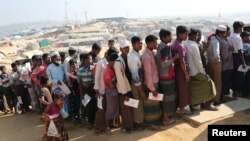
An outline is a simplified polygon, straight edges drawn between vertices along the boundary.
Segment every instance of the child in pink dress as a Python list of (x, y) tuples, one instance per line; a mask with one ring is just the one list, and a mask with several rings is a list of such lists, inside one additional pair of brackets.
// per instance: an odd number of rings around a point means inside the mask
[[(43, 137), (43, 139), (49, 138), (55, 138), (56, 140), (57, 141), (68, 141), (69, 139), (67, 131), (64, 125), (63, 120), (60, 114), (61, 109), (64, 103), (64, 99), (63, 95), (58, 94), (60, 95), (54, 95), (54, 102), (50, 104), (48, 104), (44, 112), (44, 118), (46, 126), (46, 132)], [(48, 137), (47, 134), (48, 129), (51, 119), (55, 124), (55, 125), (60, 136), (58, 137)]]

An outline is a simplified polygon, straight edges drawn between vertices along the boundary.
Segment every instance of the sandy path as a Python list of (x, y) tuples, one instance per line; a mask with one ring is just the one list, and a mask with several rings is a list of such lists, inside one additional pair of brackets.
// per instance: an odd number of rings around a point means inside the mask
[[(117, 130), (113, 131), (113, 135), (107, 136), (105, 135), (95, 136), (92, 131), (85, 129), (83, 125), (79, 125), (75, 126), (67, 122), (67, 127), (71, 141), (89, 141), (93, 140), (98, 141), (132, 141), (136, 140), (149, 141), (193, 141), (207, 141), (207, 125), (210, 124), (250, 124), (250, 116), (243, 111), (239, 113), (222, 118), (200, 125), (196, 125), (190, 122), (181, 120), (176, 124), (170, 126), (164, 127), (164, 131), (157, 132), (146, 130), (141, 132), (137, 131), (130, 134), (124, 134)], [(0, 116), (0, 141), (14, 141), (18, 140), (27, 141), (40, 141), (40, 138), (43, 133), (44, 129), (43, 123), (39, 120), (39, 116), (31, 114), (26, 114), (24, 115), (16, 115)]]

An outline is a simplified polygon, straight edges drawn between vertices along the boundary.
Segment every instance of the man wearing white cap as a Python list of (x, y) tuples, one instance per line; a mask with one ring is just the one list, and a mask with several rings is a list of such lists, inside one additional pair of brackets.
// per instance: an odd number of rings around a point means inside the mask
[(50, 77), (51, 80), (54, 85), (52, 89), (53, 91), (59, 83), (60, 86), (65, 78), (65, 75), (64, 70), (60, 62), (61, 62), (61, 60), (59, 52), (55, 51), (50, 54), (52, 62), (48, 67), (47, 70), (46, 74)]
[(70, 73), (70, 66), (69, 62), (72, 58), (73, 59), (77, 58), (76, 53), (77, 52), (76, 48), (71, 46), (71, 48), (70, 46), (68, 50), (69, 56), (64, 60), (63, 65), (64, 71), (65, 71), (67, 83), (69, 80), (69, 78), (67, 74)]
[(216, 96), (214, 100), (214, 105), (215, 105), (219, 104), (221, 89), (221, 64), (220, 51), (220, 47), (219, 40), (220, 42), (221, 38), (225, 38), (226, 36), (227, 27), (223, 25), (219, 25), (216, 30), (215, 34), (209, 37), (210, 42), (210, 46), (207, 50), (208, 64), (208, 73), (214, 82), (216, 87)]
[[(60, 91), (58, 85), (62, 85), (65, 80), (65, 73), (63, 68), (61, 64), (61, 60), (59, 52), (55, 51), (50, 54), (52, 62), (48, 67), (46, 72), (50, 79), (53, 84), (52, 90), (54, 94), (58, 94)], [(64, 103), (63, 108), (65, 111), (65, 112), (69, 114), (70, 107), (69, 104), (69, 98), (70, 97), (66, 96), (64, 98)]]
[(132, 97), (131, 88), (129, 81), (130, 79), (131, 81), (131, 75), (129, 71), (127, 60), (127, 56), (129, 52), (129, 43), (127, 40), (123, 40), (119, 43), (120, 47), (121, 54), (119, 57), (115, 62), (114, 67), (115, 72), (117, 80), (117, 82), (116, 86), (119, 93), (119, 97), (122, 122), (122, 130), (125, 134), (126, 133), (131, 131), (133, 127), (133, 123), (132, 108), (124, 105), (124, 101), (128, 101), (130, 96), (131, 97)]
[(231, 27), (227, 26), (227, 34), (226, 38), (222, 38), (220, 41), (220, 48), (222, 67), (222, 89), (220, 99), (220, 103), (224, 103), (227, 101), (224, 98), (224, 96), (229, 94), (230, 93), (230, 89), (232, 81), (233, 67), (233, 58), (232, 54), (234, 50), (234, 49), (230, 44), (229, 46), (228, 37), (231, 35), (230, 28)]

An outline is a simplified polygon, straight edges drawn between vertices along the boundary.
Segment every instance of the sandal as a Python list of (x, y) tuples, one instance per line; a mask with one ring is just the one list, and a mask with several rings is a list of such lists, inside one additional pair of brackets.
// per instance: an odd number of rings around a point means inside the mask
[(120, 127), (117, 125), (109, 125), (109, 128), (114, 129), (116, 129)]
[(216, 107), (212, 105), (205, 107), (204, 110), (212, 111), (216, 111), (220, 110)]
[(164, 122), (161, 123), (165, 126), (170, 125), (176, 123), (176, 120), (175, 119), (171, 119), (167, 122), (162, 121)]
[(179, 111), (178, 113), (182, 115), (193, 115), (195, 113), (192, 111), (185, 110), (183, 111)]

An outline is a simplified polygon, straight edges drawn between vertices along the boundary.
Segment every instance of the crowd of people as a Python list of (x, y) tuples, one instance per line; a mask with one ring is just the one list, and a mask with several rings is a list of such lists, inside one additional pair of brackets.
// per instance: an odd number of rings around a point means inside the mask
[[(88, 129), (94, 129), (95, 134), (111, 134), (110, 128), (121, 128), (122, 132), (129, 133), (135, 130), (141, 130), (145, 128), (153, 130), (161, 130), (162, 125), (167, 126), (176, 122), (176, 113), (183, 115), (191, 115), (198, 110), (197, 105), (203, 110), (218, 111), (217, 106), (225, 102), (224, 96), (230, 94), (230, 88), (233, 92), (233, 98), (237, 99), (238, 96), (246, 96), (250, 93), (249, 86), (250, 82), (249, 72), (241, 72), (237, 70), (241, 64), (244, 69), (249, 65), (250, 47), (250, 32), (243, 31), (244, 23), (240, 21), (233, 22), (233, 33), (231, 33), (230, 27), (226, 25), (219, 25), (214, 34), (211, 34), (203, 43), (201, 40), (202, 34), (201, 30), (193, 28), (189, 29), (185, 26), (178, 26), (176, 29), (176, 39), (172, 41), (172, 37), (171, 32), (165, 29), (161, 29), (159, 33), (159, 39), (153, 35), (148, 35), (145, 39), (146, 46), (142, 52), (143, 46), (143, 40), (136, 35), (131, 38), (131, 48), (129, 41), (123, 40), (119, 42), (119, 51), (115, 46), (115, 41), (111, 39), (108, 44), (109, 48), (102, 59), (97, 56), (103, 48), (97, 43), (93, 43), (91, 52), (79, 54), (76, 48), (69, 46), (67, 58), (65, 53), (60, 53), (56, 51), (49, 53), (45, 53), (41, 56), (35, 55), (29, 60), (21, 61), (16, 61), (11, 64), (12, 72), (8, 73), (5, 66), (0, 66), (1, 76), (0, 74), (1, 94), (3, 100), (1, 108), (7, 113), (14, 113), (19, 112), (23, 114), (27, 112), (37, 112), (44, 113), (43, 118), (46, 124), (46, 131), (43, 138), (48, 138), (47, 133), (50, 121), (53, 120), (60, 135), (55, 139), (60, 140), (68, 140), (68, 135), (66, 129), (63, 124), (63, 119), (71, 119), (76, 125), (83, 121)], [(126, 105), (123, 103), (132, 99), (139, 100), (138, 108), (134, 108)], [(147, 99), (151, 94), (155, 97), (163, 93), (163, 101)], [(64, 90), (66, 86), (72, 91), (68, 95)], [(162, 41), (158, 44), (158, 40)]]

